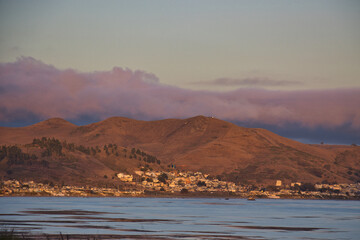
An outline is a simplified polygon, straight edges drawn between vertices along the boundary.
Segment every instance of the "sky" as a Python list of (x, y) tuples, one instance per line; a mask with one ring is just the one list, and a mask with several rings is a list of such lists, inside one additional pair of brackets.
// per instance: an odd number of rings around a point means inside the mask
[(199, 115), (212, 116), (248, 127), (262, 127), (286, 137), (309, 143), (360, 144), (360, 9), (360, 1), (309, 1), (274, 1), (213, 1), (209, 0), (187, 1), (110, 1), (50, 1), (20, 1), (0, 0), (0, 126), (24, 126), (53, 117), (61, 117), (78, 125), (87, 124), (113, 116), (121, 116), (144, 120), (154, 120), (168, 118), (183, 118)]

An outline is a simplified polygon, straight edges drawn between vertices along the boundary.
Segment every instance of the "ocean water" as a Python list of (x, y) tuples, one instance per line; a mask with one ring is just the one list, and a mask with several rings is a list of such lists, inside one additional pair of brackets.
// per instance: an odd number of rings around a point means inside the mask
[(176, 239), (360, 239), (360, 201), (318, 200), (301, 200), (259, 199), (250, 202), (245, 199), (230, 199), (194, 198), (190, 199), (162, 198), (106, 198), (42, 197), (0, 197), (0, 227), (34, 233), (61, 234), (112, 234), (131, 239), (137, 238)]

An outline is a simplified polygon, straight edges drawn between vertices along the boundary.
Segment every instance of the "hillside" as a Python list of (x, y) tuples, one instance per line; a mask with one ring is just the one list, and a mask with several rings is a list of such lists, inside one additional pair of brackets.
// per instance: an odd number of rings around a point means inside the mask
[(23, 145), (4, 145), (0, 146), (0, 176), (12, 179), (16, 179), (26, 181), (32, 181), (48, 183), (59, 185), (98, 186), (104, 186), (117, 188), (126, 186), (116, 176), (119, 172), (127, 174), (132, 174), (135, 170), (142, 169), (163, 170), (164, 168), (159, 159), (140, 150), (135, 148), (129, 149), (117, 146), (116, 144), (110, 144), (101, 146), (87, 147), (52, 138), (43, 138), (39, 139), (35, 138), (31, 143)]
[[(309, 145), (300, 143), (280, 136), (263, 129), (245, 128), (211, 117), (198, 116), (187, 119), (170, 119), (155, 121), (141, 121), (120, 117), (113, 117), (100, 122), (82, 126), (77, 126), (62, 119), (50, 119), (30, 126), (18, 128), (0, 128), (0, 145), (8, 144), (27, 144), (32, 142), (34, 138), (50, 137), (88, 147), (102, 146), (109, 143), (126, 148), (139, 148), (160, 159), (165, 165), (174, 164), (180, 169), (192, 170), (217, 175), (221, 178), (246, 183), (270, 184), (279, 179), (287, 183), (298, 181), (303, 182), (332, 182), (347, 183), (360, 181), (360, 147), (350, 146)], [(113, 158), (120, 166), (124, 160)]]

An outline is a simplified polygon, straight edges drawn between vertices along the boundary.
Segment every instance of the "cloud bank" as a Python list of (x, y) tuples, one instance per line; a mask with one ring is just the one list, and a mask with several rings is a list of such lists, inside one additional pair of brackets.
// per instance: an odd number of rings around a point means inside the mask
[(53, 117), (61, 117), (76, 123), (101, 120), (113, 116), (123, 116), (136, 119), (149, 120), (168, 118), (184, 118), (198, 115), (213, 116), (228, 121), (280, 127), (294, 125), (308, 129), (322, 128), (327, 129), (345, 128), (360, 138), (360, 89), (309, 90), (295, 91), (275, 91), (256, 89), (239, 89), (228, 92), (194, 91), (174, 87), (161, 84), (154, 74), (115, 67), (110, 71), (104, 71), (84, 73), (70, 69), (61, 70), (29, 57), (21, 57), (16, 62), (0, 64), (0, 124), (7, 127), (13, 123), (31, 123)]
[(287, 86), (298, 85), (302, 85), (302, 83), (297, 81), (277, 80), (270, 79), (266, 78), (245, 78), (241, 79), (225, 78), (219, 78), (211, 81), (195, 82), (192, 84), (199, 85), (204, 85), (225, 86), (243, 86), (258, 87), (279, 86)]

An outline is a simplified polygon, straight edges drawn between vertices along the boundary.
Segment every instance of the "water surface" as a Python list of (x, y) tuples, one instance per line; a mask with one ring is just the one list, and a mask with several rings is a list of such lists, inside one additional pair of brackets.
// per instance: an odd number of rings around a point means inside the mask
[(1, 197), (0, 202), (0, 225), (19, 231), (30, 231), (35, 234), (42, 233), (53, 234), (113, 234), (131, 239), (131, 236), (142, 236), (146, 238), (169, 239), (359, 239), (360, 233), (360, 201), (320, 200), (301, 200), (261, 199), (254, 201), (248, 201), (244, 199), (210, 199), (206, 198), (186, 199), (164, 198), (106, 198), (28, 197)]

